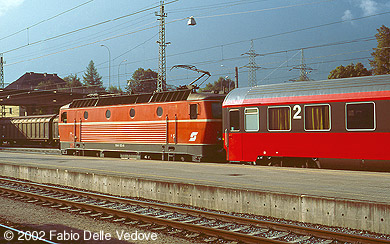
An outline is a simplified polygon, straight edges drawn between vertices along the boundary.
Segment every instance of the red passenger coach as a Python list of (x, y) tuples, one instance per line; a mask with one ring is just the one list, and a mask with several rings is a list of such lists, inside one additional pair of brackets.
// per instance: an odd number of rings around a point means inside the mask
[(286, 83), (236, 89), (228, 94), (223, 104), (224, 134), (225, 147), (229, 161), (239, 161), (252, 162), (265, 165), (292, 165), (301, 167), (360, 168), (374, 168), (378, 170), (390, 170), (390, 75), (317, 81)]
[(70, 104), (61, 108), (59, 128), (61, 149), (64, 154), (98, 155), (102, 156), (106, 154), (124, 157), (150, 158), (168, 160), (191, 160), (195, 161), (212, 160), (217, 160), (225, 157), (222, 141), (222, 102), (225, 96), (211, 93), (196, 93), (191, 90), (179, 90), (149, 94), (97, 97), (85, 99), (75, 100)]

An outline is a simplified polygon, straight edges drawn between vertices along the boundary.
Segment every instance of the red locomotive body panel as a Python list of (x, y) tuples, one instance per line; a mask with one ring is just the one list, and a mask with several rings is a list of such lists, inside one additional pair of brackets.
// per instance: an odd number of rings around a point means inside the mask
[(381, 76), (309, 82), (302, 82), (261, 86), (253, 88), (243, 88), (232, 91), (226, 98), (223, 105), (224, 131), (225, 147), (230, 161), (236, 161), (255, 162), (268, 165), (275, 164), (293, 164), (298, 162), (300, 166), (309, 163), (316, 163), (322, 167), (342, 168), (346, 165), (351, 165), (386, 169), (390, 168), (390, 155), (388, 150), (390, 137), (390, 75)]
[[(165, 101), (160, 99), (150, 102), (156, 94), (151, 94), (148, 102), (124, 104), (112, 104), (99, 106), (99, 102), (93, 106), (78, 106), (61, 109), (61, 121), (59, 125), (61, 149), (69, 151), (102, 152), (114, 152), (132, 154), (145, 158), (155, 157), (159, 158), (176, 157), (197, 160), (203, 159), (224, 158), (221, 139), (222, 131), (221, 104), (223, 97), (216, 95), (208, 94), (208, 96), (192, 95), (188, 92), (186, 98), (181, 100)], [(132, 96), (127, 96), (127, 100), (132, 100)], [(175, 92), (165, 92), (165, 94), (174, 94)], [(175, 91), (182, 94), (187, 91)], [(219, 151), (220, 155), (212, 151)], [(219, 111), (215, 110), (219, 107)]]

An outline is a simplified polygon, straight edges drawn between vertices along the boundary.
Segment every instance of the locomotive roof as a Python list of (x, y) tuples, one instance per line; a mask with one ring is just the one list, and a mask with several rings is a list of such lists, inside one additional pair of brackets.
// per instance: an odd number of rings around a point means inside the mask
[(223, 103), (223, 106), (235, 105), (250, 104), (250, 100), (256, 100), (261, 103), (261, 99), (272, 99), (275, 101), (279, 98), (291, 98), (291, 101), (298, 97), (322, 95), (355, 93), (383, 91), (390, 91), (390, 75), (379, 75), (377, 76), (372, 76), (337, 79), (333, 79), (317, 81), (309, 81), (263, 85), (254, 87), (236, 88), (227, 95)]
[(186, 90), (168, 91), (151, 93), (143, 94), (125, 95), (107, 96), (103, 96), (81, 99), (73, 100), (69, 107), (70, 108), (90, 107), (103, 106), (117, 105), (132, 104), (153, 103), (170, 102), (191, 100), (222, 100), (225, 95), (214, 94), (210, 93), (198, 93), (194, 92), (190, 89), (184, 89)]

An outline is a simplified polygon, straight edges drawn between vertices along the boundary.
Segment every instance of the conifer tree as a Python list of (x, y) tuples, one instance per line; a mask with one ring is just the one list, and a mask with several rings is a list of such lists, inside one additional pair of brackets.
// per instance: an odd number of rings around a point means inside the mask
[(84, 85), (89, 86), (93, 86), (97, 88), (99, 87), (103, 87), (102, 77), (101, 77), (97, 71), (97, 70), (94, 65), (94, 61), (93, 63), (92, 59), (87, 67), (87, 69), (83, 76)]

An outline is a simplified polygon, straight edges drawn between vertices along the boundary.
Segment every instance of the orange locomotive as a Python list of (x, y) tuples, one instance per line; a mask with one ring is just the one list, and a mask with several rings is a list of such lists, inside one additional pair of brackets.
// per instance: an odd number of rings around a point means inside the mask
[(150, 159), (198, 161), (211, 160), (222, 160), (225, 156), (222, 140), (222, 108), (221, 104), (225, 95), (206, 93), (197, 93), (189, 89), (175, 91), (157, 92), (150, 94), (144, 94), (120, 96), (104, 96), (75, 100), (71, 104), (64, 106), (60, 109), (60, 121), (59, 125), (60, 141), (60, 147), (63, 154), (110, 156), (131, 157)]

